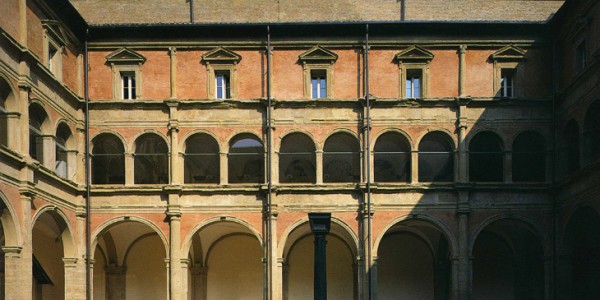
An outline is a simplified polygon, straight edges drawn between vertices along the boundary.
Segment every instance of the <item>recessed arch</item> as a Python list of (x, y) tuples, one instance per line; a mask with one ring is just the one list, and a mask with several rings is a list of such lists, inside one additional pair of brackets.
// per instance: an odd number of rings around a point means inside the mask
[(119, 137), (119, 136), (111, 132), (104, 132), (94, 136), (91, 142), (91, 158), (92, 184), (125, 184), (125, 150), (123, 142)]
[(543, 135), (536, 131), (529, 130), (519, 133), (513, 141), (512, 152), (512, 180), (516, 182), (541, 182), (545, 180), (546, 172), (546, 141)]
[(374, 178), (376, 182), (411, 182), (411, 168), (412, 154), (410, 142), (403, 134), (397, 131), (388, 131), (378, 135), (373, 147), (373, 160)]
[(286, 134), (281, 141), (279, 151), (279, 183), (316, 183), (316, 148), (313, 140), (306, 134), (299, 132), (293, 132), (295, 133)]
[(361, 166), (360, 162), (361, 152), (360, 143), (355, 134), (344, 130), (340, 130), (328, 136), (323, 147), (323, 182), (329, 183), (340, 182), (359, 182), (361, 175)]
[[(404, 130), (400, 128), (397, 128), (393, 127), (391, 128), (387, 128), (383, 130), (380, 131), (372, 137), (372, 141), (376, 141), (379, 137), (388, 133), (396, 133), (403, 136), (406, 140), (411, 150), (416, 149), (415, 144), (415, 142), (411, 136)], [(371, 151), (374, 151), (375, 143), (372, 142), (371, 149)]]
[(165, 184), (169, 182), (169, 145), (162, 135), (152, 132), (148, 132), (138, 136), (135, 140), (134, 165), (134, 183), (139, 184)]
[(293, 129), (284, 133), (279, 136), (279, 145), (276, 145), (279, 150), (281, 146), (281, 141), (286, 137), (293, 134), (297, 134), (296, 133), (305, 135), (309, 138), (310, 138), (312, 142), (315, 146), (316, 150), (321, 150), (323, 149), (318, 147), (323, 146), (318, 143), (316, 138), (313, 133), (310, 132), (305, 130), (299, 129)]
[(457, 149), (457, 145), (458, 141), (456, 140), (455, 136), (452, 132), (447, 129), (443, 128), (431, 127), (433, 128), (429, 128), (418, 136), (414, 141), (415, 148), (418, 148), (424, 138), (431, 134), (434, 134), (439, 135), (445, 139), (450, 144), (453, 151)]
[(184, 183), (219, 183), (220, 179), (220, 147), (217, 141), (212, 135), (202, 132), (198, 132), (188, 136), (185, 142), (184, 152), (182, 153), (184, 162)]
[(425, 135), (419, 140), (418, 149), (418, 176), (419, 182), (450, 182), (454, 181), (454, 151), (453, 138), (444, 131), (439, 131), (431, 131)]
[(584, 130), (584, 154), (587, 162), (597, 159), (600, 154), (600, 100), (596, 100), (587, 108), (585, 115), (583, 124)]
[(499, 214), (487, 218), (478, 224), (470, 236), (469, 253), (472, 253), (474, 242), (479, 234), (488, 226), (493, 223), (498, 221), (505, 220), (515, 220), (522, 223), (526, 225), (526, 226), (532, 234), (538, 237), (545, 255), (549, 254), (549, 247), (546, 242), (548, 237), (544, 234), (544, 230), (543, 230), (532, 220), (524, 216), (516, 214)]
[(0, 73), (0, 145), (8, 146), (9, 142), (9, 138), (8, 137), (10, 132), (15, 132), (18, 128), (8, 128), (13, 124), (9, 124), (9, 113), (17, 110), (17, 105), (15, 89), (8, 79), (4, 75), (3, 73)]
[[(90, 141), (93, 141), (96, 137), (103, 135), (113, 135), (120, 140), (120, 142), (125, 153), (130, 151), (126, 148), (129, 146), (126, 140), (120, 132), (112, 130), (108, 130), (104, 129), (99, 131), (92, 137), (91, 137)], [(93, 151), (94, 147), (94, 143), (92, 142), (90, 144), (90, 151)]]
[(251, 133), (244, 132), (236, 135), (229, 140), (228, 161), (228, 183), (264, 183), (265, 179), (265, 148), (262, 140), (255, 135)]
[(2, 226), (4, 238), (4, 246), (10, 246), (15, 247), (20, 246), (22, 242), (19, 229), (19, 224), (18, 216), (15, 211), (13, 206), (4, 193), (0, 189), (0, 221)]
[(50, 215), (54, 221), (58, 225), (61, 230), (61, 234), (60, 236), (63, 243), (64, 257), (67, 258), (72, 258), (77, 257), (77, 255), (74, 238), (73, 237), (73, 230), (68, 218), (61, 209), (54, 205), (45, 205), (37, 210), (36, 214), (32, 219), (33, 227), (41, 216), (46, 213)]
[(469, 148), (469, 180), (476, 182), (499, 182), (503, 181), (504, 175), (504, 145), (503, 141), (499, 135), (493, 131), (486, 130), (478, 132), (471, 137), (468, 142)]
[(179, 143), (180, 149), (185, 152), (186, 150), (186, 144), (189, 138), (194, 136), (198, 134), (204, 134), (209, 136), (214, 139), (218, 146), (219, 152), (224, 152), (226, 151), (226, 147), (224, 147), (221, 140), (212, 132), (207, 130), (201, 129), (196, 129), (187, 133), (186, 135), (182, 136), (182, 137)]

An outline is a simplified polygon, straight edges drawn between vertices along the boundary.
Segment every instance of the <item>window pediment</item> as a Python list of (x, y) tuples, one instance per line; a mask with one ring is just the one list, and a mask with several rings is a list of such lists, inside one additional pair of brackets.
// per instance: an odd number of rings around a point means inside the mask
[(146, 58), (140, 54), (130, 49), (126, 48), (121, 48), (117, 50), (106, 56), (107, 63), (116, 64), (143, 64), (146, 60)]
[(226, 49), (222, 47), (218, 47), (202, 55), (202, 61), (209, 63), (229, 63), (236, 64), (240, 61), (242, 57), (238, 54), (230, 50)]
[(417, 45), (413, 45), (401, 51), (395, 55), (395, 60), (399, 62), (408, 61), (422, 62), (426, 62), (431, 61), (434, 57), (433, 53)]
[(45, 29), (47, 34), (50, 38), (61, 46), (66, 46), (68, 43), (68, 39), (66, 34), (65, 33), (63, 26), (59, 21), (53, 20), (42, 20), (42, 25), (44, 29)]
[(490, 59), (494, 61), (517, 61), (524, 60), (526, 54), (524, 50), (520, 48), (513, 45), (509, 45), (502, 48), (492, 54), (491, 53)]
[(303, 63), (325, 63), (323, 62), (334, 63), (338, 59), (338, 55), (335, 53), (320, 46), (316, 46), (299, 55), (299, 61)]

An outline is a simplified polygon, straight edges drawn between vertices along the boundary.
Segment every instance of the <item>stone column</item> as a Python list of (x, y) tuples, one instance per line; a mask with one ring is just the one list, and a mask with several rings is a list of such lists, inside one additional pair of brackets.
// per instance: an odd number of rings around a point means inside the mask
[(282, 299), (288, 299), (289, 281), (289, 265), (286, 263), (284, 258), (280, 258), (278, 261), (279, 271), (281, 273), (282, 283)]
[(316, 184), (323, 184), (323, 151), (321, 150), (316, 150)]
[(459, 48), (458, 52), (459, 56), (459, 81), (458, 92), (459, 96), (463, 96), (464, 94), (464, 85), (466, 78), (466, 61), (465, 57), (467, 46), (465, 45), (460, 45)]
[(125, 184), (126, 186), (130, 186), (134, 184), (134, 157), (132, 153), (126, 152), (125, 154), (124, 152), (125, 168)]
[[(77, 125), (75, 136), (77, 143), (77, 149), (74, 166), (75, 178), (74, 176), (73, 180), (81, 184), (85, 184), (86, 177), (85, 154), (86, 156), (85, 149), (85, 145), (86, 139), (85, 132), (85, 128)], [(92, 146), (90, 143), (90, 147)], [(91, 154), (91, 148), (90, 151)]]
[(469, 102), (459, 98), (458, 103), (459, 104), (458, 111), (458, 119), (457, 123), (458, 139), (458, 155), (456, 164), (457, 166), (457, 177), (455, 180), (458, 182), (468, 182), (468, 148), (466, 144), (466, 133), (467, 127), (466, 106), (467, 102)]
[(377, 285), (378, 279), (377, 275), (378, 265), (378, 258), (377, 256), (373, 256), (372, 260), (371, 273), (371, 278), (372, 284), (371, 291), (372, 299), (378, 299), (377, 296)]
[(282, 274), (280, 270), (281, 266), (281, 262), (278, 258), (277, 247), (278, 242), (277, 227), (277, 218), (278, 214), (277, 207), (272, 205), (271, 210), (270, 217), (268, 221), (270, 228), (268, 241), (270, 242), (268, 246), (268, 266), (270, 275), (269, 278), (270, 278), (269, 287), (270, 299), (277, 300), (281, 300), (283, 295), (283, 289), (282, 285), (283, 281)]
[(279, 170), (279, 154), (281, 154), (277, 151), (273, 151), (273, 153), (271, 156), (271, 181), (273, 185), (275, 185), (279, 184), (279, 177), (280, 179)]
[[(32, 275), (32, 258), (33, 254), (32, 243), (32, 230), (33, 226), (32, 221), (32, 208), (33, 194), (28, 190), (21, 192), (21, 215), (20, 219), (22, 224), (21, 231), (22, 240), (23, 240), (18, 266), (18, 270), (16, 273), (17, 280), (16, 278), (17, 291), (13, 299), (17, 299), (21, 300), (32, 299), (33, 282)], [(31, 178), (33, 173), (29, 168), (25, 168), (25, 172), (30, 173)], [(7, 296), (9, 291), (7, 285)], [(18, 253), (14, 253), (11, 255), (15, 255)]]
[(112, 265), (105, 267), (106, 300), (119, 300), (126, 299), (126, 266), (121, 266)]
[(419, 167), (418, 160), (419, 154), (418, 156), (418, 145), (416, 145), (417, 148), (413, 149), (411, 152), (411, 184), (419, 183), (418, 182), (419, 175), (418, 173)]
[(180, 244), (180, 236), (181, 226), (180, 222), (181, 214), (171, 212), (167, 214), (169, 214), (170, 234), (170, 256), (169, 263), (170, 277), (169, 275), (170, 281), (169, 285), (170, 287), (170, 300), (183, 300), (183, 296), (180, 290), (184, 287), (181, 284), (181, 270), (180, 263), (181, 265)]
[(472, 269), (472, 262), (469, 250), (469, 222), (468, 220), (470, 211), (468, 207), (468, 196), (466, 191), (459, 192), (459, 197), (461, 202), (458, 209), (458, 266), (458, 299), (465, 299), (469, 300), (472, 299)]
[(219, 163), (220, 167), (220, 184), (223, 185), (227, 185), (228, 183), (228, 157), (227, 152), (221, 152), (219, 153), (220, 157)]
[[(21, 134), (12, 134), (10, 133), (26, 131), (24, 129), (20, 128), (19, 123), (21, 114), (17, 112), (8, 112), (6, 115), (8, 131), (7, 140), (7, 144), (9, 148), (17, 150), (21, 149)], [(27, 130), (28, 132), (28, 127)]]
[(43, 135), (42, 138), (43, 155), (42, 160), (44, 161), (40, 161), (45, 167), (53, 171), (55, 171), (55, 162), (56, 148), (55, 137), (52, 135)]
[[(19, 105), (18, 109), (20, 114), (19, 126), (16, 128), (19, 128), (20, 151), (22, 155), (27, 156), (29, 152), (29, 97), (30, 87), (26, 85), (19, 85)], [(14, 149), (19, 149), (18, 147)]]
[(179, 131), (178, 116), (177, 117), (179, 103), (175, 101), (170, 100), (166, 102), (169, 110), (169, 122), (168, 127), (170, 138), (170, 179), (171, 184), (177, 185), (182, 183), (183, 167), (182, 160), (180, 156), (179, 139), (178, 135)]
[(176, 55), (177, 49), (174, 47), (169, 47), (170, 67), (170, 95), (171, 99), (173, 99), (177, 98), (176, 87)]

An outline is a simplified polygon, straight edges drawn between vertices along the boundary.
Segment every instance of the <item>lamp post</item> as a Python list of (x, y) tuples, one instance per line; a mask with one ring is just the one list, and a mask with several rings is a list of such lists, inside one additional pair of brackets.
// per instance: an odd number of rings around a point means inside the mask
[(330, 230), (330, 225), (331, 213), (309, 213), (310, 228), (315, 237), (314, 244), (314, 300), (326, 300), (327, 298), (326, 262), (326, 244), (327, 242), (325, 237)]

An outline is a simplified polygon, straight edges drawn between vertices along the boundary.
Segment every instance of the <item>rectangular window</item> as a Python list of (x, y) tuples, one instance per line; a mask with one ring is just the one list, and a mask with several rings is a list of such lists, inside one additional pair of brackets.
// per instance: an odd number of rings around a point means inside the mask
[(48, 48), (48, 68), (53, 74), (57, 75), (58, 73), (58, 69), (60, 65), (58, 61), (60, 54), (57, 48), (51, 43), (49, 43)]
[(217, 71), (216, 73), (215, 71), (216, 89), (216, 98), (219, 99), (230, 99), (231, 97), (230, 86), (230, 75), (228, 71)]
[(407, 70), (406, 79), (406, 98), (420, 98), (421, 96), (421, 82), (422, 74), (421, 70)]
[(136, 84), (135, 75), (134, 73), (130, 73), (126, 72), (128, 73), (121, 73), (122, 91), (122, 99), (131, 100), (136, 99)]
[(514, 70), (510, 69), (502, 69), (501, 71), (500, 88), (500, 95), (503, 97), (513, 97), (514, 95)]
[(312, 99), (327, 98), (327, 89), (326, 70), (312, 70), (311, 73), (311, 91)]
[(586, 41), (584, 40), (577, 46), (576, 51), (576, 73), (578, 74), (582, 72), (585, 68), (587, 64), (587, 56)]

